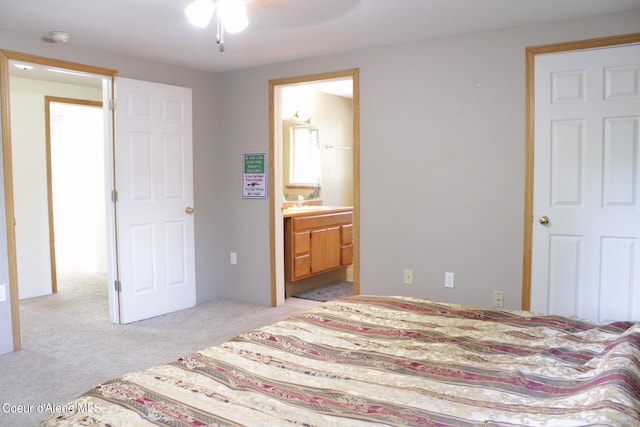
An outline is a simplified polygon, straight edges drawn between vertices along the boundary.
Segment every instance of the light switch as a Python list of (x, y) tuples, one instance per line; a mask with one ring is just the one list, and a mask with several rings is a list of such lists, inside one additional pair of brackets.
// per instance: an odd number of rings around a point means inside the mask
[(4, 284), (0, 284), (0, 302), (5, 301), (7, 300), (6, 287), (6, 285)]

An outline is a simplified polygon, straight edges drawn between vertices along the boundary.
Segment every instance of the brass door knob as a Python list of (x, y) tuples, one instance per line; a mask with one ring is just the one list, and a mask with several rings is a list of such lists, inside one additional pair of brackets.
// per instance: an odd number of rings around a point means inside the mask
[(544, 216), (539, 217), (539, 223), (543, 225), (547, 225), (549, 223), (549, 219), (548, 217), (543, 215)]
[(192, 214), (194, 211), (195, 210), (191, 207), (187, 207), (185, 210), (186, 213), (188, 214)]

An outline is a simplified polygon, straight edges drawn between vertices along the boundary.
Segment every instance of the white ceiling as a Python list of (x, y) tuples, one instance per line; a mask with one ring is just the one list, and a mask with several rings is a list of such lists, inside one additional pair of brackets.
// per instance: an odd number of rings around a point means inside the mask
[[(204, 30), (190, 26), (184, 14), (184, 8), (193, 0), (0, 0), (0, 28), (52, 44), (51, 55), (74, 46), (86, 47), (213, 72), (232, 70), (303, 58), (425, 39), (603, 14), (640, 8), (640, 0), (238, 0), (248, 2), (249, 28), (239, 34), (226, 34), (225, 52), (218, 52), (215, 40), (215, 24)], [(50, 31), (66, 31), (72, 35), (67, 45), (55, 44), (47, 38)]]

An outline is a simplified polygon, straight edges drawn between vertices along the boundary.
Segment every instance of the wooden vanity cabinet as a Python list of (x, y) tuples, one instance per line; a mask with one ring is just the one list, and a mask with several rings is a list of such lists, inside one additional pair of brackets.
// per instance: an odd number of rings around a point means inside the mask
[(294, 281), (350, 265), (353, 257), (352, 223), (353, 219), (352, 210), (332, 213), (312, 214), (285, 218), (285, 278), (289, 281)]

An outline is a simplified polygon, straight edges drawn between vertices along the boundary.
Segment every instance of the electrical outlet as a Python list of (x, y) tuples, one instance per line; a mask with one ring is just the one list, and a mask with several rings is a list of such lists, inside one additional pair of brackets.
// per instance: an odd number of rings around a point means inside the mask
[(413, 270), (409, 269), (405, 269), (404, 272), (404, 283), (407, 284), (413, 284)]
[(501, 291), (495, 290), (493, 294), (493, 305), (496, 307), (504, 307), (504, 291)]
[(236, 263), (237, 265), (237, 253), (235, 252), (231, 252), (230, 255), (230, 263), (235, 265)]
[(454, 288), (455, 284), (455, 276), (453, 272), (445, 272), (445, 282), (444, 286), (447, 288)]

